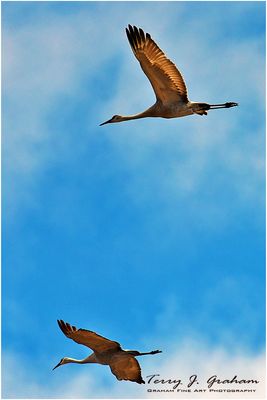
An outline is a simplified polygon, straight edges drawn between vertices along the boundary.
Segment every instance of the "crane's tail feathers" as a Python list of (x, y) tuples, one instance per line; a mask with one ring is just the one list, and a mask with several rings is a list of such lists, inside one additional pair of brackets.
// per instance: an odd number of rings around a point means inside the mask
[(133, 381), (139, 384), (145, 384), (145, 382), (142, 378), (141, 376), (140, 378), (139, 378), (136, 380)]

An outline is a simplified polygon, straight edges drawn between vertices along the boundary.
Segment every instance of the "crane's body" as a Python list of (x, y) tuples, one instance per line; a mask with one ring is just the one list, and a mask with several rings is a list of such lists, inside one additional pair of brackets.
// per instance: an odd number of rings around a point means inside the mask
[(127, 116), (115, 115), (109, 120), (101, 124), (113, 123), (149, 117), (175, 118), (182, 117), (194, 114), (203, 115), (207, 115), (207, 111), (213, 109), (233, 107), (239, 105), (234, 102), (229, 102), (218, 104), (212, 104), (196, 102), (192, 102), (188, 99), (187, 90), (184, 80), (181, 74), (174, 64), (167, 58), (163, 52), (152, 39), (148, 33), (145, 34), (142, 29), (128, 25), (126, 32), (130, 45), (135, 56), (139, 62), (142, 69), (148, 78), (156, 95), (156, 103), (142, 113)]
[(112, 341), (97, 334), (97, 333), (83, 329), (79, 329), (61, 320), (57, 320), (58, 324), (63, 333), (69, 338), (80, 344), (82, 344), (88, 347), (94, 351), (91, 355), (81, 360), (67, 357), (62, 358), (58, 364), (53, 369), (65, 364), (72, 363), (84, 364), (95, 363), (105, 365), (109, 365), (112, 373), (116, 376), (118, 380), (129, 380), (140, 384), (145, 383), (141, 375), (141, 369), (139, 364), (135, 357), (137, 356), (161, 353), (159, 350), (143, 353), (135, 350), (123, 350), (118, 342)]

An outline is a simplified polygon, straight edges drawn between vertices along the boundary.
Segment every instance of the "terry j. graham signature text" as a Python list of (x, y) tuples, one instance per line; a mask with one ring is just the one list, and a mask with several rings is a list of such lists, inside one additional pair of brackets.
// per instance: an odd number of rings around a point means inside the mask
[[(156, 374), (147, 376), (147, 384), (152, 387), (147, 389), (148, 392), (184, 392), (182, 393), (191, 392), (201, 392), (203, 393), (207, 391), (212, 392), (241, 392), (243, 393), (256, 392), (256, 389), (250, 387), (259, 384), (259, 380), (253, 379), (241, 379), (236, 375), (233, 377), (225, 379), (226, 378), (221, 378), (216, 375), (212, 375), (205, 380), (201, 382), (196, 374), (191, 375), (185, 382), (180, 379), (164, 379), (160, 377), (160, 374)], [(200, 384), (203, 387), (196, 386)], [(224, 385), (228, 387), (224, 389)], [(230, 384), (231, 388), (228, 388)]]

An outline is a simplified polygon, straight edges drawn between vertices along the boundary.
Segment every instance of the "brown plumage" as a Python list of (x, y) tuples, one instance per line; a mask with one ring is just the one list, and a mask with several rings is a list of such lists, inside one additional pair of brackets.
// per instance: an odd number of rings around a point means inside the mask
[(114, 115), (111, 119), (99, 125), (103, 125), (109, 123), (120, 122), (128, 120), (149, 117), (175, 118), (190, 115), (195, 113), (201, 115), (207, 115), (207, 111), (211, 109), (222, 108), (230, 108), (238, 105), (237, 103), (231, 102), (220, 104), (212, 104), (193, 102), (189, 101), (185, 82), (181, 74), (173, 62), (169, 60), (163, 52), (157, 45), (151, 37), (149, 33), (145, 33), (142, 29), (135, 26), (128, 25), (126, 32), (130, 45), (135, 56), (139, 62), (142, 69), (148, 78), (155, 93), (156, 99), (156, 103), (152, 106), (143, 112), (135, 115), (125, 116)]
[(176, 67), (175, 64), (168, 59), (163, 52), (152, 39), (148, 33), (145, 35), (142, 29), (138, 29), (129, 25), (128, 30), (126, 27), (126, 33), (133, 52), (140, 64), (142, 69), (148, 78), (156, 95), (156, 99), (164, 103), (180, 100), (187, 102), (188, 101), (186, 85), (181, 74)]
[(139, 383), (145, 383), (141, 375), (141, 369), (139, 364), (135, 357), (143, 355), (160, 353), (161, 351), (157, 350), (149, 352), (143, 353), (133, 350), (123, 350), (118, 342), (110, 340), (92, 331), (84, 329), (77, 329), (76, 327), (64, 322), (63, 320), (57, 320), (58, 324), (65, 336), (75, 341), (75, 342), (86, 346), (93, 350), (92, 354), (84, 359), (80, 360), (66, 357), (62, 358), (58, 364), (53, 369), (68, 363), (77, 363), (81, 364), (90, 363), (97, 363), (110, 366), (111, 372), (115, 375), (118, 380), (127, 380)]

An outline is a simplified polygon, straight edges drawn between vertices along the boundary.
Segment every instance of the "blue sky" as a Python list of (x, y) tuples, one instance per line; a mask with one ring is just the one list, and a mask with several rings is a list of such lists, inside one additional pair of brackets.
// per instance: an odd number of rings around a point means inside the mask
[[(162, 355), (141, 360), (144, 377), (157, 371), (171, 372), (178, 375), (197, 366), (205, 370), (207, 356), (221, 372), (237, 364), (245, 375), (251, 367), (262, 372), (259, 360), (264, 351), (265, 335), (265, 90), (265, 3), (259, 2), (3, 2), (2, 7), (3, 68), (2, 213), (3, 234), (2, 283), (3, 397), (78, 397), (146, 397), (146, 390), (128, 382), (119, 382), (102, 366), (66, 366), (51, 373), (51, 368), (64, 356), (85, 357), (87, 350), (68, 341), (57, 328), (56, 319), (63, 319), (79, 327), (87, 328), (118, 341), (125, 347), (143, 350), (163, 349)], [(188, 87), (189, 99), (196, 101), (214, 102), (237, 101), (240, 107), (210, 112), (207, 117), (193, 116), (174, 120), (146, 119), (99, 127), (100, 123), (117, 114), (125, 115), (139, 112), (154, 103), (154, 94), (131, 51), (124, 30), (129, 22), (146, 30), (182, 72)], [(14, 384), (13, 369), (19, 370)], [(216, 356), (219, 348), (225, 358)]]

